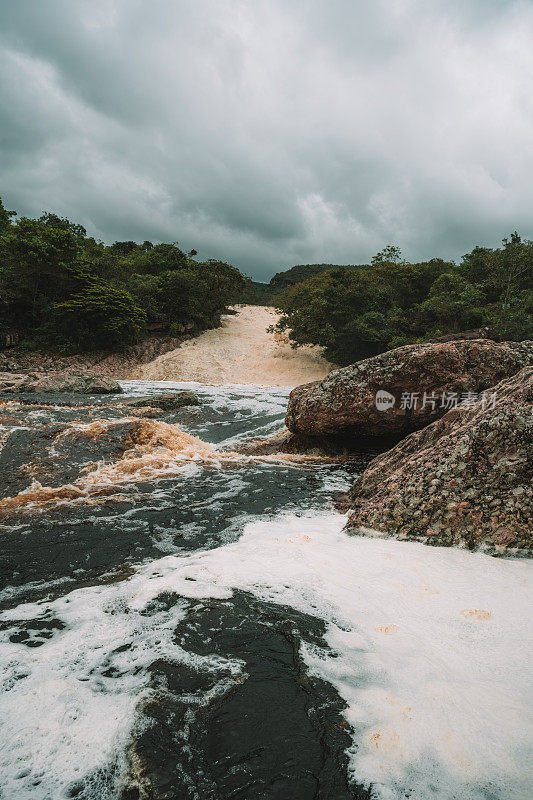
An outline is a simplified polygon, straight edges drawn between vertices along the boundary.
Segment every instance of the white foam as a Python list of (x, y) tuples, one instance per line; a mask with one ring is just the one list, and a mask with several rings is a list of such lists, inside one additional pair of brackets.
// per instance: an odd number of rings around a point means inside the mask
[[(189, 593), (190, 582), (183, 579), (195, 577), (195, 592), (230, 591), (233, 586), (248, 590), (262, 597), (321, 617), (329, 622), (328, 642), (340, 657), (328, 659), (308, 651), (305, 658), (312, 669), (334, 684), (350, 706), (345, 714), (355, 728), (355, 743), (350, 762), (356, 780), (373, 784), (382, 797), (401, 798), (407, 791), (417, 798), (529, 798), (526, 750), (533, 737), (526, 715), (531, 701), (528, 665), (531, 637), (525, 614), (532, 601), (533, 564), (528, 561), (508, 561), (452, 549), (430, 548), (420, 544), (349, 537), (341, 531), (344, 520), (337, 514), (302, 517), (293, 515), (249, 524), (239, 542), (186, 559), (172, 558), (157, 565), (159, 588)], [(142, 604), (155, 589), (148, 580), (135, 601)]]
[[(8, 641), (5, 631), (0, 642), (1, 684), (0, 714), (1, 724), (0, 753), (1, 797), (6, 800), (49, 800), (65, 796), (68, 787), (89, 776), (87, 797), (96, 800), (116, 797), (126, 765), (125, 754), (134, 727), (136, 705), (147, 696), (148, 674), (146, 669), (155, 659), (210, 663), (209, 659), (191, 658), (173, 642), (173, 631), (184, 610), (179, 604), (168, 611), (161, 610), (148, 616), (135, 612), (129, 603), (132, 586), (128, 583), (79, 590), (49, 604), (26, 604), (2, 614), (2, 620), (35, 620), (44, 616), (58, 618), (66, 625), (38, 648)], [(103, 670), (111, 667), (117, 672), (116, 677), (103, 675)], [(126, 650), (115, 652), (123, 645), (131, 645)]]
[[(112, 586), (81, 589), (47, 606), (68, 626), (39, 648), (4, 642), (1, 653), (7, 676), (26, 669), (28, 676), (15, 682), (2, 701), (4, 722), (2, 766), (8, 787), (6, 798), (58, 796), (60, 786), (113, 759), (123, 750), (133, 723), (135, 704), (147, 683), (144, 670), (133, 676), (133, 666), (144, 667), (157, 657), (187, 658), (172, 642), (172, 631), (181, 611), (161, 612), (153, 618), (138, 614), (161, 591), (173, 591), (184, 597), (229, 597), (234, 587), (250, 591), (262, 598), (322, 617), (328, 624), (327, 640), (338, 657), (307, 646), (303, 654), (310, 669), (332, 683), (349, 704), (345, 715), (354, 728), (354, 746), (349, 759), (356, 780), (374, 785), (375, 797), (451, 800), (526, 800), (531, 785), (526, 752), (533, 738), (527, 715), (530, 699), (528, 661), (532, 643), (527, 618), (532, 598), (533, 564), (529, 561), (500, 560), (459, 550), (430, 548), (420, 544), (350, 537), (341, 530), (345, 519), (336, 513), (303, 516), (285, 515), (249, 523), (237, 542), (188, 556), (167, 556), (138, 569), (130, 581)], [(134, 647), (119, 656), (124, 677), (95, 682), (79, 682), (93, 664), (100, 664), (109, 651), (130, 640)], [(21, 781), (14, 776), (26, 762), (42, 780), (41, 788), (26, 788), (27, 795), (15, 791)], [(43, 607), (31, 605), (2, 614), (4, 620), (35, 617)]]

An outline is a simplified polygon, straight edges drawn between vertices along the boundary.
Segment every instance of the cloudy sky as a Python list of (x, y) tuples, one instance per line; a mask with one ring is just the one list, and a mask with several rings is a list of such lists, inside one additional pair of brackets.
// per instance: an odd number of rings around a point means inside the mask
[(7, 207), (30, 216), (51, 209), (85, 225), (90, 233), (108, 242), (118, 239), (178, 240), (184, 249), (197, 248), (201, 257), (221, 257), (261, 280), (295, 263), (362, 263), (388, 243), (398, 244), (411, 260), (434, 255), (456, 259), (478, 242), (493, 245), (514, 228), (533, 239), (533, 0), (86, 0), (0, 0), (0, 193)]

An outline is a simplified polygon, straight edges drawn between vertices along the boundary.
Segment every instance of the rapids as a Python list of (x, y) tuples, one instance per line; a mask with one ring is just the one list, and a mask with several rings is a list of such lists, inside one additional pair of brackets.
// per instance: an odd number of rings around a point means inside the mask
[(223, 316), (221, 327), (208, 331), (182, 344), (178, 349), (165, 353), (154, 360), (135, 369), (131, 377), (140, 379), (163, 380), (179, 380), (185, 378), (210, 384), (267, 384), (271, 386), (294, 386), (324, 378), (333, 367), (322, 355), (322, 347), (308, 346), (293, 349), (284, 335), (270, 333), (267, 329), (278, 321), (279, 315), (270, 307), (242, 305), (235, 308), (236, 314)]
[[(526, 609), (532, 607), (532, 562), (494, 559), (484, 555), (401, 542), (347, 536), (333, 502), (350, 485), (361, 463), (278, 457), (254, 458), (237, 453), (240, 442), (275, 431), (282, 422), (289, 391), (283, 387), (215, 386), (148, 381), (124, 381), (125, 395), (106, 399), (23, 397), (0, 405), (0, 538), (1, 610), (0, 617), (0, 797), (4, 800), (139, 800), (146, 798), (205, 800), (293, 800), (365, 798), (392, 800), (524, 800), (529, 797), (530, 698)], [(123, 399), (165, 392), (171, 388), (193, 389), (203, 404), (173, 413), (153, 413), (129, 407)]]

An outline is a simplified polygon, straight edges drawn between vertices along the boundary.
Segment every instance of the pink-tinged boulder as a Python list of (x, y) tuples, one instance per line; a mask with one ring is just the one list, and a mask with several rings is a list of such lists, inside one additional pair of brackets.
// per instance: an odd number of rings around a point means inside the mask
[(374, 459), (355, 483), (346, 500), (349, 511), (348, 531), (364, 535), (392, 536), (439, 545), (456, 545), (498, 553), (510, 552), (531, 555), (533, 543), (533, 368), (529, 367), (494, 387), (495, 403), (483, 406), (480, 400), (471, 408), (456, 408), (421, 431), (413, 433), (393, 448)]
[(394, 437), (399, 438), (424, 427), (445, 414), (454, 402), (454, 393), (458, 402), (472, 402), (471, 395), (482, 392), (526, 366), (533, 364), (533, 342), (511, 342), (497, 343), (490, 340), (479, 339), (407, 345), (334, 371), (321, 381), (300, 386), (291, 391), (286, 418), (286, 426), (291, 432), (314, 436), (326, 434), (358, 438)]

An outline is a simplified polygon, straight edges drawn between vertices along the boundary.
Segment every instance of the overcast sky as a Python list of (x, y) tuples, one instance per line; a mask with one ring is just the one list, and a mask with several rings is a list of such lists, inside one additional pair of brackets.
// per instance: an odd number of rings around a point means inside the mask
[(456, 259), (478, 242), (494, 246), (514, 228), (533, 239), (533, 0), (86, 0), (0, 0), (0, 194), (8, 208), (32, 216), (50, 209), (85, 225), (89, 233), (108, 242), (121, 239), (178, 241), (184, 249), (197, 248), (201, 257), (221, 257), (261, 280), (296, 263), (363, 263), (386, 244), (396, 243), (412, 261), (436, 255)]

